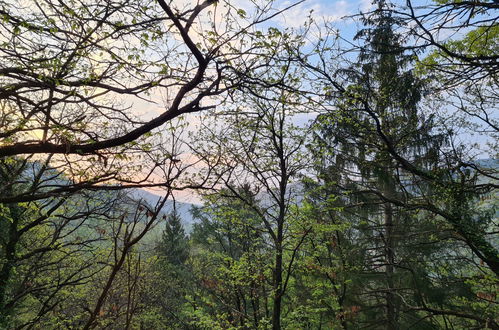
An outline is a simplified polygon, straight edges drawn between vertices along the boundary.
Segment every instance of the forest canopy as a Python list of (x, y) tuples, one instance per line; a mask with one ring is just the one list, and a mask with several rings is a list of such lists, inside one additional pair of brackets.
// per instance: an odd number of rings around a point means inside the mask
[[(339, 10), (343, 4), (317, 0), (289, 1), (252, 0), (248, 1), (41, 0), (0, 0), (0, 329), (499, 329), (497, 292), (499, 268), (498, 177), (499, 26), (498, 1), (376, 1)], [(197, 196), (195, 206), (176, 201), (188, 193)], [(334, 5), (345, 17), (325, 14)]]

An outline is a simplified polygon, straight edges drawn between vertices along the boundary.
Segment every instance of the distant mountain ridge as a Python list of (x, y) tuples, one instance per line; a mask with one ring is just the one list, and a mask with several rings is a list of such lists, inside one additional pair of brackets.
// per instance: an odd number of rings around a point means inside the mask
[[(192, 216), (190, 211), (193, 206), (197, 206), (194, 204), (170, 200), (167, 201), (160, 212), (166, 215), (172, 212), (175, 204), (175, 208), (182, 221), (186, 233), (190, 233), (194, 224), (196, 221)], [(150, 205), (154, 207), (162, 196), (150, 192), (144, 189), (133, 189), (128, 191), (129, 195), (135, 200), (142, 199)], [(164, 225), (158, 225), (162, 228), (164, 228)]]

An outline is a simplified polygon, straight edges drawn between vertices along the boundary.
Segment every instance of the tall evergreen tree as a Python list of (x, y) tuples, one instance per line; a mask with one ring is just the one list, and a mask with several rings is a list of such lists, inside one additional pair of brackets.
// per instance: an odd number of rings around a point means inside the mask
[(165, 258), (166, 261), (172, 265), (180, 266), (185, 264), (189, 256), (188, 238), (183, 227), (181, 218), (175, 208), (167, 217), (165, 228), (162, 234), (162, 238), (157, 248), (160, 256)]
[(165, 216), (166, 223), (160, 239), (156, 246), (155, 262), (151, 270), (152, 278), (149, 283), (150, 287), (146, 290), (147, 294), (145, 300), (151, 308), (150, 315), (154, 316), (145, 321), (144, 327), (165, 327), (173, 329), (189, 329), (188, 324), (190, 317), (184, 311), (184, 305), (187, 301), (186, 297), (189, 293), (193, 282), (189, 260), (190, 254), (189, 238), (186, 234), (183, 226), (181, 217), (174, 207), (172, 212)]
[[(395, 20), (385, 1), (376, 1), (377, 9), (361, 18), (366, 27), (357, 34), (356, 39), (363, 42), (358, 58), (358, 63), (345, 70), (351, 83), (336, 104), (333, 112), (319, 116), (316, 122), (316, 143), (312, 150), (323, 160), (318, 163), (319, 177), (323, 186), (319, 194), (312, 198), (317, 202), (321, 195), (334, 194), (340, 195), (331, 205), (345, 208), (342, 212), (335, 211), (330, 214), (331, 221), (349, 225), (351, 229), (336, 233), (343, 242), (343, 248), (350, 244), (350, 251), (356, 251), (355, 258), (349, 258), (342, 253), (336, 255), (354, 279), (344, 288), (342, 300), (343, 309), (349, 306), (358, 306), (362, 311), (355, 322), (382, 325), (387, 329), (399, 329), (414, 322), (418, 317), (404, 308), (402, 300), (408, 291), (414, 293), (411, 259), (418, 254), (417, 249), (422, 240), (421, 234), (424, 218), (400, 206), (424, 191), (426, 187), (422, 186), (403, 170), (386, 148), (385, 139), (393, 142), (398, 149), (403, 149), (405, 156), (427, 168), (436, 167), (438, 151), (443, 143), (442, 138), (432, 132), (431, 118), (427, 120), (418, 111), (422, 90), (421, 82), (413, 75), (410, 66), (415, 55), (406, 52), (402, 44), (402, 37), (394, 31)], [(348, 322), (344, 321), (343, 328), (347, 327)], [(425, 320), (419, 325), (424, 328)], [(428, 321), (426, 328), (432, 328)]]

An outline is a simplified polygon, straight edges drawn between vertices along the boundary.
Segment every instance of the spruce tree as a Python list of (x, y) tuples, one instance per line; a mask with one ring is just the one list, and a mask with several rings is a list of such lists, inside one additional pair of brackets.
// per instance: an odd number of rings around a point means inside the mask
[[(357, 63), (345, 70), (351, 82), (332, 111), (317, 118), (315, 144), (311, 150), (322, 159), (318, 164), (318, 176), (322, 187), (314, 202), (323, 199), (332, 201), (327, 195), (337, 195), (331, 206), (343, 208), (339, 213), (338, 209), (329, 212), (330, 221), (349, 225), (350, 229), (334, 234), (339, 236), (336, 241), (343, 241), (343, 251), (348, 245), (350, 256), (340, 252), (336, 257), (340, 262), (341, 268), (350, 274), (342, 276), (350, 279), (347, 284), (344, 280), (341, 302), (343, 311), (359, 306), (360, 314), (355, 321), (358, 326), (382, 325), (386, 329), (400, 329), (414, 321), (415, 316), (404, 310), (402, 298), (407, 298), (406, 293), (418, 291), (413, 286), (411, 257), (419, 255), (417, 249), (422, 238), (419, 234), (420, 228), (429, 229), (417, 220), (416, 214), (400, 206), (427, 188), (413, 181), (411, 176), (402, 170), (399, 163), (386, 148), (386, 140), (399, 150), (403, 150), (404, 156), (427, 167), (435, 166), (439, 149), (443, 142), (442, 137), (433, 133), (431, 119), (426, 119), (418, 111), (422, 93), (422, 84), (413, 74), (410, 66), (415, 54), (407, 53), (401, 36), (394, 31), (396, 20), (385, 1), (376, 1), (377, 9), (361, 18), (366, 27), (358, 32), (356, 39), (362, 42)], [(423, 329), (432, 327), (423, 321), (419, 324)], [(345, 321), (341, 324), (346, 328), (349, 322)]]
[(165, 217), (166, 221), (165, 228), (162, 234), (161, 240), (157, 243), (156, 250), (157, 261), (154, 266), (155, 274), (154, 286), (149, 289), (147, 299), (149, 304), (157, 309), (165, 324), (170, 328), (175, 329), (186, 328), (189, 321), (190, 316), (184, 313), (184, 304), (187, 302), (186, 297), (190, 292), (192, 284), (192, 277), (190, 273), (189, 254), (190, 254), (189, 241), (182, 224), (182, 219), (174, 207), (174, 210)]
[(165, 228), (162, 234), (162, 238), (158, 248), (159, 255), (165, 258), (165, 261), (172, 265), (179, 266), (184, 265), (189, 256), (188, 238), (185, 232), (180, 216), (175, 209), (167, 216)]

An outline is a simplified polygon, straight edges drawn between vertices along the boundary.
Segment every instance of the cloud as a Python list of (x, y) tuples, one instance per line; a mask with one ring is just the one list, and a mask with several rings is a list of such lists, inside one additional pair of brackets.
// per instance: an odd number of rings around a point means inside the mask
[(359, 9), (363, 12), (368, 12), (372, 10), (375, 6), (372, 2), (372, 0), (360, 0), (359, 5)]
[[(306, 1), (286, 11), (276, 19), (277, 23), (282, 27), (287, 28), (294, 28), (296, 29), (302, 27), (307, 21), (311, 17), (318, 22), (324, 21), (329, 22), (335, 22), (341, 20), (343, 17), (352, 13), (352, 9), (355, 9), (351, 2), (343, 0), (329, 2), (322, 0), (312, 0), (310, 1)], [(284, 1), (280, 7), (284, 8), (293, 4), (289, 1)]]

